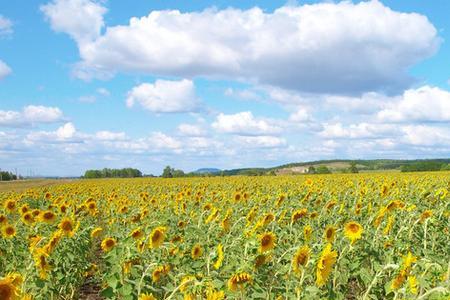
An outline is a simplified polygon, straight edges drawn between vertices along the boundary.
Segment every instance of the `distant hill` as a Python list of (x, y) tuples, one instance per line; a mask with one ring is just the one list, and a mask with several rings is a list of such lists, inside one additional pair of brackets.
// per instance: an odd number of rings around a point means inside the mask
[(215, 168), (201, 168), (197, 170), (192, 172), (192, 173), (197, 174), (213, 174), (220, 173), (222, 170)]
[(301, 174), (307, 173), (310, 167), (316, 168), (322, 166), (327, 167), (331, 172), (338, 173), (346, 172), (352, 163), (356, 164), (356, 168), (361, 172), (392, 171), (400, 172), (401, 171), (417, 171), (424, 170), (421, 166), (432, 166), (431, 170), (437, 170), (436, 166), (450, 165), (450, 159), (428, 159), (406, 160), (380, 159), (376, 159), (372, 160), (322, 160), (306, 162), (291, 163), (269, 168), (246, 168), (225, 170), (220, 173), (226, 176), (235, 175), (257, 175), (274, 174), (278, 175), (289, 174)]

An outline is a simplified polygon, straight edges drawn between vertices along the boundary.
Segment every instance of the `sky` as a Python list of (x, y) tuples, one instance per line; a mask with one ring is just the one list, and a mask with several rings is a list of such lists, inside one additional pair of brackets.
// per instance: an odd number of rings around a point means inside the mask
[(0, 168), (25, 175), (80, 176), (87, 169), (134, 167), (148, 174), (160, 175), (166, 165), (189, 171), (205, 167), (225, 169), (245, 167), (267, 167), (287, 163), (322, 159), (429, 158), (449, 158), (450, 149), (450, 0), (297, 1), (204, 1), (153, 0), (149, 1), (91, 0), (16, 0), (0, 4)]

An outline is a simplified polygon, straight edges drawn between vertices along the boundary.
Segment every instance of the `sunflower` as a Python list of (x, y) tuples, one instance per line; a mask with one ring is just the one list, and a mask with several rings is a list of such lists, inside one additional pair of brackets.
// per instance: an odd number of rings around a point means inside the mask
[(200, 244), (196, 244), (192, 249), (191, 251), (191, 255), (192, 259), (196, 260), (197, 259), (202, 256), (203, 252), (203, 250)]
[(4, 237), (10, 239), (16, 236), (16, 230), (14, 226), (9, 224), (5, 225), (4, 225), (2, 229), (2, 233)]
[(49, 210), (45, 211), (40, 214), (40, 219), (41, 221), (46, 223), (51, 224), (56, 220), (56, 214)]
[(217, 247), (217, 257), (216, 261), (213, 266), (216, 270), (220, 268), (222, 264), (224, 257), (223, 247), (222, 244), (219, 244)]
[(422, 223), (427, 219), (431, 217), (433, 213), (431, 210), (426, 210), (421, 214), (420, 219), (420, 223)]
[(332, 246), (329, 242), (322, 252), (320, 257), (317, 263), (316, 274), (316, 285), (320, 287), (324, 285), (327, 281), (328, 278), (337, 259), (337, 253), (336, 251), (332, 251)]
[(16, 209), (16, 201), (12, 200), (7, 200), (4, 204), (4, 206), (5, 210), (11, 213), (12, 212)]
[(11, 280), (12, 279), (6, 278), (0, 280), (0, 299), (5, 300), (13, 300), (17, 298), (18, 291), (17, 291), (16, 287)]
[(27, 204), (23, 204), (20, 208), (19, 210), (21, 214), (24, 214), (29, 211), (29, 205)]
[(27, 212), (25, 213), (21, 216), (21, 218), (22, 222), (27, 225), (32, 225), (34, 222), (34, 218), (31, 212)]
[(36, 250), (33, 255), (33, 258), (35, 262), (35, 264), (39, 272), (39, 275), (41, 279), (46, 279), (48, 273), (51, 269), (51, 267), (47, 260), (47, 258), (48, 254), (46, 253), (44, 249), (36, 249)]
[(275, 247), (276, 239), (276, 235), (271, 232), (268, 232), (264, 233), (259, 236), (260, 242), (259, 252), (262, 253), (266, 252), (274, 248)]
[(2, 214), (0, 214), (0, 227), (3, 225), (8, 223), (8, 219), (6, 215)]
[(62, 232), (60, 231), (55, 231), (49, 241), (44, 247), (43, 250), (44, 248), (45, 253), (49, 255), (51, 253), (52, 253), (61, 239), (62, 237)]
[(108, 252), (110, 251), (116, 246), (117, 242), (114, 238), (109, 237), (102, 240), (101, 247), (104, 252)]
[(300, 273), (301, 267), (305, 267), (308, 262), (310, 255), (310, 248), (306, 245), (297, 250), (292, 260), (292, 266), (295, 273)]
[(291, 222), (294, 223), (301, 219), (302, 218), (306, 218), (308, 215), (307, 210), (308, 209), (305, 208), (301, 209), (294, 211), (291, 217)]
[(130, 235), (133, 239), (138, 239), (142, 238), (144, 234), (141, 228), (137, 228), (133, 230)]
[(235, 291), (243, 289), (245, 284), (251, 284), (252, 280), (252, 279), (251, 275), (245, 272), (241, 272), (241, 273), (234, 274), (228, 281), (228, 289), (231, 291)]
[(66, 217), (62, 219), (58, 226), (58, 227), (63, 234), (70, 237), (73, 237), (78, 226), (76, 226), (74, 221), (69, 218)]
[(326, 242), (332, 243), (334, 241), (336, 233), (336, 228), (333, 226), (327, 226), (324, 232), (324, 238), (328, 241)]
[(152, 273), (152, 279), (153, 283), (155, 283), (159, 281), (161, 277), (161, 276), (166, 275), (170, 272), (171, 269), (169, 265), (165, 265), (163, 266), (158, 266)]
[(275, 217), (273, 213), (268, 213), (263, 217), (262, 222), (263, 220), (263, 225), (267, 226), (269, 224), (275, 220)]
[(309, 225), (305, 225), (307, 226), (304, 226), (303, 230), (305, 241), (307, 242), (311, 239), (312, 233), (312, 227)]
[(150, 248), (151, 248), (155, 249), (160, 247), (164, 241), (165, 237), (166, 227), (163, 227), (159, 226), (161, 227), (156, 227), (152, 232), (150, 238)]
[(353, 221), (346, 223), (344, 227), (344, 235), (350, 240), (352, 244), (357, 240), (361, 238), (363, 231), (363, 227), (358, 223), (354, 221)]
[(150, 293), (151, 294), (144, 293), (146, 294), (140, 294), (139, 296), (139, 300), (156, 300), (156, 298)]
[(212, 289), (209, 289), (206, 294), (206, 300), (220, 300), (225, 299), (225, 295), (223, 291), (216, 291)]
[(92, 230), (90, 235), (92, 239), (93, 238), (96, 238), (100, 236), (102, 234), (103, 230), (101, 227), (98, 227)]

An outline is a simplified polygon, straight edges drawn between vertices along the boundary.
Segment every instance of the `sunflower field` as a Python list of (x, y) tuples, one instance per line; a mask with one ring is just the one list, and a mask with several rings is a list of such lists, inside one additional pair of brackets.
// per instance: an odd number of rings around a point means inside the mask
[(157, 178), (85, 180), (15, 193), (0, 193), (0, 299), (83, 299), (82, 288), (88, 285), (99, 294), (96, 299), (307, 299), (450, 299), (450, 172), (407, 174), (359, 174), (168, 179)]

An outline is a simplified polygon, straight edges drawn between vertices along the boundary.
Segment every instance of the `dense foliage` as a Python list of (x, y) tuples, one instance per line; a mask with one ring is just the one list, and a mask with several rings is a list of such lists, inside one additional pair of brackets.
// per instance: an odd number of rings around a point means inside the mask
[(84, 175), (83, 177), (88, 179), (99, 178), (129, 178), (142, 177), (142, 174), (140, 170), (131, 168), (115, 169), (103, 168), (105, 169), (99, 170), (87, 170)]
[(77, 299), (79, 287), (87, 280), (97, 282), (104, 298), (117, 299), (256, 299), (447, 299), (450, 295), (450, 172), (429, 173), (363, 174), (208, 178), (83, 180), (63, 185), (34, 189), (21, 193), (0, 194), (0, 293), (4, 299), (13, 299), (16, 294), (24, 299)]

